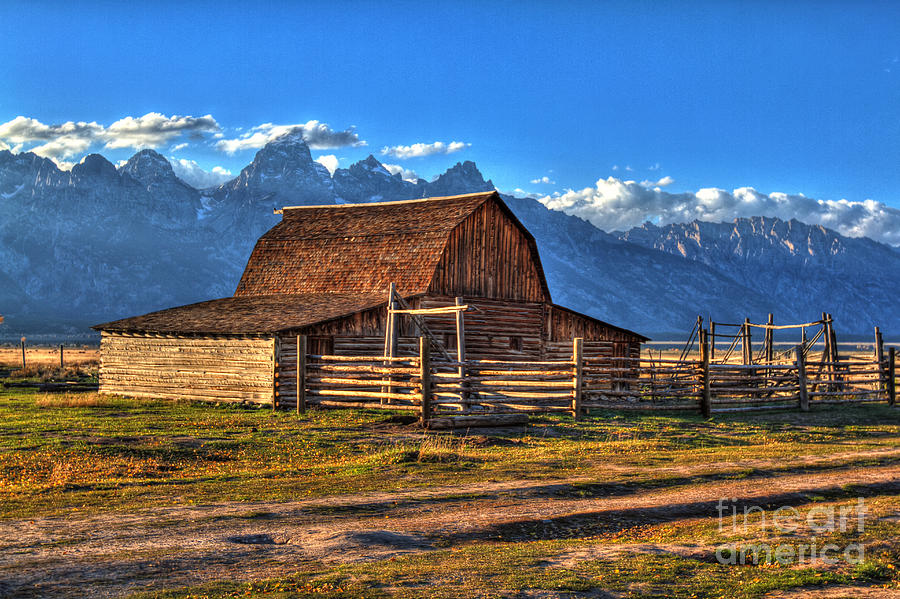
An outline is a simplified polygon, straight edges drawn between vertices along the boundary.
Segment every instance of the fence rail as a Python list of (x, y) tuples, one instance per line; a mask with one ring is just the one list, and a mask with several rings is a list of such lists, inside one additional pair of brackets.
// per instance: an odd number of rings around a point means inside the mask
[[(555, 361), (491, 360), (438, 361), (431, 355), (427, 338), (420, 339), (419, 355), (402, 357), (295, 354), (296, 363), (281, 364), (275, 355), (277, 378), (274, 406), (294, 404), (299, 412), (308, 405), (335, 407), (365, 407), (418, 412), (424, 424), (456, 418), (484, 420), (505, 415), (564, 412), (578, 418), (591, 409), (668, 411), (673, 410), (698, 410), (705, 414), (774, 409), (808, 409), (812, 406), (881, 401), (894, 405), (896, 396), (896, 353), (894, 347), (880, 360), (854, 358), (835, 361), (813, 360), (798, 347), (793, 362), (753, 364), (710, 364), (707, 339), (701, 341), (701, 359), (648, 359), (636, 357), (583, 357), (581, 339), (573, 339), (572, 359)], [(298, 338), (297, 348), (306, 348), (305, 339)]]

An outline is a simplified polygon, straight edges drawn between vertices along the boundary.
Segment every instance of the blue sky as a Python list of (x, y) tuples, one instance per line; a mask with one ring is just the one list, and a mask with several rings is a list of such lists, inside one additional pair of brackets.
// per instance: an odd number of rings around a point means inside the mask
[[(327, 3), (273, 2), (235, 7), (227, 3), (160, 2), (135, 4), (99, 2), (75, 9), (68, 3), (3, 3), (0, 13), (0, 124), (21, 116), (51, 128), (40, 141), (3, 140), (19, 152), (45, 144), (67, 122), (97, 123), (102, 129), (89, 148), (56, 159), (75, 163), (87, 151), (99, 151), (114, 161), (126, 158), (141, 144), (153, 145), (167, 156), (193, 160), (208, 171), (216, 165), (236, 174), (254, 156), (252, 147), (228, 153), (222, 140), (238, 140), (263, 124), (288, 125), (318, 121), (339, 132), (355, 126), (356, 145), (315, 149), (314, 156), (334, 155), (344, 167), (370, 153), (429, 178), (459, 160), (472, 160), (502, 190), (521, 189), (541, 196), (594, 187), (599, 178), (661, 184), (667, 194), (750, 187), (764, 194), (781, 192), (829, 201), (876, 202), (895, 210), (900, 206), (900, 4), (817, 2), (591, 2)], [(188, 124), (178, 136), (124, 142), (105, 130), (118, 120), (150, 114), (187, 117), (211, 116), (217, 128)], [(385, 147), (458, 142), (459, 151), (409, 157), (381, 153)]]

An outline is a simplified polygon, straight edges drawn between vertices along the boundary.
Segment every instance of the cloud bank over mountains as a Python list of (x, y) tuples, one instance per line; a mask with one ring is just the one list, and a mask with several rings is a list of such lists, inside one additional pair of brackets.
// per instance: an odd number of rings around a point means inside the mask
[(33, 118), (20, 116), (0, 125), (0, 140), (13, 145), (13, 150), (19, 152), (25, 145), (38, 143), (28, 149), (38, 155), (59, 161), (63, 161), (84, 153), (93, 146), (98, 145), (108, 149), (129, 148), (138, 149), (155, 148), (183, 135), (196, 139), (201, 138), (204, 133), (214, 133), (222, 129), (211, 115), (198, 117), (173, 115), (167, 116), (152, 112), (140, 117), (126, 117), (106, 126), (93, 122), (78, 122), (70, 121), (59, 124), (47, 125)]
[(221, 139), (216, 144), (217, 149), (233, 154), (240, 150), (257, 149), (261, 148), (271, 141), (288, 134), (300, 135), (311, 149), (332, 149), (350, 146), (354, 147), (368, 145), (365, 141), (361, 139), (352, 126), (340, 131), (333, 130), (329, 125), (316, 120), (311, 120), (304, 124), (278, 125), (270, 123), (265, 123), (252, 128), (243, 134), (233, 139)]
[(210, 115), (197, 117), (176, 115), (170, 116), (152, 112), (139, 117), (126, 116), (107, 126), (95, 122), (73, 121), (48, 125), (34, 118), (20, 116), (0, 125), (0, 149), (11, 149), (16, 152), (29, 151), (63, 164), (69, 159), (85, 154), (92, 148), (101, 147), (107, 149), (131, 148), (136, 150), (157, 148), (175, 141), (181, 141), (171, 147), (170, 151), (181, 151), (193, 143), (208, 142), (215, 149), (228, 154), (261, 148), (267, 143), (286, 134), (300, 135), (311, 149), (331, 149), (366, 145), (352, 126), (339, 131), (315, 119), (305, 123), (280, 125), (265, 122), (231, 138), (226, 137), (225, 129)]
[(695, 192), (671, 193), (660, 189), (661, 180), (652, 187), (642, 183), (610, 178), (597, 180), (595, 186), (536, 198), (549, 208), (576, 215), (607, 231), (624, 231), (649, 221), (659, 225), (694, 221), (729, 222), (738, 217), (765, 216), (777, 217), (784, 220), (796, 219), (805, 223), (822, 225), (835, 230), (848, 237), (867, 237), (893, 245), (900, 245), (900, 210), (876, 201), (819, 200), (799, 194), (773, 193), (766, 195), (750, 187), (737, 188), (731, 192), (715, 188), (703, 188)]
[[(138, 117), (126, 116), (107, 125), (77, 120), (48, 125), (35, 118), (18, 116), (0, 125), (0, 149), (17, 153), (28, 151), (53, 160), (63, 169), (69, 169), (80, 157), (98, 149), (140, 149), (168, 147), (170, 153), (194, 150), (205, 151), (208, 160), (206, 168), (191, 159), (171, 157), (172, 168), (181, 179), (197, 188), (214, 187), (232, 178), (232, 171), (221, 166), (208, 167), (220, 156), (258, 150), (273, 140), (286, 135), (300, 136), (313, 151), (368, 146), (354, 126), (338, 129), (318, 120), (289, 124), (264, 123), (247, 129), (223, 127), (213, 116), (166, 115), (156, 111)], [(729, 191), (707, 187), (693, 192), (672, 193), (662, 189), (675, 183), (671, 175), (657, 178), (657, 173), (640, 182), (612, 177), (599, 179), (594, 186), (578, 190), (570, 189), (536, 198), (548, 207), (582, 217), (605, 231), (626, 230), (649, 221), (661, 225), (693, 221), (729, 222), (738, 217), (769, 216), (822, 225), (851, 237), (867, 237), (893, 245), (900, 245), (900, 210), (877, 201), (819, 200), (799, 194), (774, 193), (764, 194), (751, 187), (742, 187)], [(458, 141), (381, 146), (380, 154), (402, 161), (461, 152), (471, 147), (470, 143)], [(384, 164), (386, 170), (409, 181), (416, 181), (419, 175), (405, 164)], [(330, 153), (315, 159), (333, 174), (343, 157)], [(543, 175), (530, 181), (532, 185), (556, 186), (555, 176)], [(612, 170), (635, 171), (632, 167), (615, 165)], [(517, 187), (516, 195), (532, 195)], [(659, 171), (657, 163), (648, 170)]]

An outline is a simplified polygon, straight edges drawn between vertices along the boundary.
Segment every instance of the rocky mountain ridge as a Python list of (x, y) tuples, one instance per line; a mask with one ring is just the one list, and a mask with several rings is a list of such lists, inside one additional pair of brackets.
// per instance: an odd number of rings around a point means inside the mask
[[(178, 179), (166, 158), (151, 150), (140, 151), (118, 169), (99, 154), (89, 155), (69, 172), (59, 170), (52, 161), (27, 153), (0, 152), (0, 313), (7, 315), (6, 330), (77, 330), (93, 323), (232, 294), (256, 239), (280, 219), (272, 210), (281, 206), (403, 200), (494, 189), (472, 162), (460, 162), (432, 181), (407, 181), (387, 170), (373, 155), (333, 174), (315, 161), (302, 137), (288, 136), (266, 145), (236, 177), (215, 188), (198, 190)], [(722, 319), (763, 318), (770, 309), (783, 321), (809, 318), (823, 308), (834, 313), (848, 330), (863, 332), (874, 322), (900, 333), (900, 318), (871, 294), (888, 294), (888, 281), (900, 273), (900, 252), (869, 240), (850, 240), (824, 228), (765, 218), (727, 224), (694, 223), (660, 228), (650, 225), (611, 235), (574, 216), (550, 210), (535, 200), (503, 197), (536, 238), (555, 302), (641, 332), (676, 331), (689, 328), (698, 312)], [(870, 261), (884, 272), (859, 267), (858, 260)], [(795, 280), (803, 280), (804, 292), (797, 292)], [(767, 273), (760, 282), (759, 268)]]
[(713, 223), (697, 221), (660, 227), (650, 223), (615, 235), (621, 240), (661, 251), (715, 268), (744, 286), (755, 290), (767, 298), (772, 312), (779, 316), (794, 313), (793, 318), (814, 320), (820, 310), (831, 312), (838, 323), (854, 323), (854, 328), (861, 332), (877, 325), (895, 327), (899, 315), (891, 300), (900, 276), (900, 263), (896, 249), (867, 238), (849, 238), (820, 225), (809, 225), (794, 219), (787, 221), (771, 217), (736, 218), (732, 223)]

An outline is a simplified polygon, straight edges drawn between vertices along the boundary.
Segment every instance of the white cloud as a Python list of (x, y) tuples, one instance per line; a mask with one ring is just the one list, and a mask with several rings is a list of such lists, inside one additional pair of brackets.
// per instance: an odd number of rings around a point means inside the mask
[(670, 176), (665, 176), (655, 181), (645, 180), (640, 183), (642, 186), (650, 188), (655, 187), (664, 187), (670, 185), (674, 183), (674, 179)]
[(84, 153), (91, 147), (98, 144), (110, 149), (123, 148), (141, 149), (158, 147), (182, 135), (188, 135), (195, 138), (219, 129), (219, 125), (211, 115), (198, 117), (174, 115), (170, 117), (152, 112), (140, 117), (125, 117), (106, 127), (95, 122), (78, 122), (70, 121), (60, 124), (47, 125), (35, 119), (20, 116), (0, 125), (0, 140), (21, 145), (37, 143), (29, 150), (38, 155), (52, 158), (57, 161)]
[(232, 172), (220, 166), (215, 166), (209, 171), (204, 170), (196, 161), (187, 159), (180, 159), (170, 155), (169, 159), (176, 176), (186, 183), (196, 188), (201, 189), (216, 186), (232, 178)]
[(823, 225), (850, 237), (867, 237), (894, 245), (900, 244), (900, 210), (875, 201), (818, 200), (799, 194), (772, 193), (765, 195), (749, 187), (738, 188), (731, 192), (714, 188), (705, 188), (693, 193), (670, 193), (657, 188), (647, 188), (633, 181), (624, 181), (610, 177), (596, 181), (595, 186), (543, 197), (539, 200), (550, 208), (577, 215), (608, 231), (630, 229), (649, 220), (663, 224), (696, 220), (717, 222), (730, 221), (737, 217), (764, 216), (776, 217), (786, 220), (794, 218), (806, 223)]
[(400, 145), (381, 148), (381, 155), (389, 155), (401, 159), (405, 159), (417, 157), (422, 157), (440, 154), (449, 154), (457, 152), (471, 146), (471, 144), (462, 142), (454, 141), (447, 143), (437, 141), (429, 144), (425, 143), (417, 143), (410, 145)]
[(653, 171), (657, 171), (661, 168), (659, 163), (655, 163), (655, 164), (649, 167), (648, 166), (648, 170)]
[(42, 142), (31, 149), (36, 155), (53, 158), (60, 158), (71, 157), (77, 154), (84, 153), (92, 144), (96, 143), (105, 128), (95, 122), (74, 122), (70, 121), (59, 125), (47, 125), (35, 119), (19, 116), (9, 121), (0, 125), (0, 137), (3, 141), (21, 145)]
[(530, 182), (533, 184), (555, 184), (555, 181), (551, 180), (548, 176), (544, 176), (539, 178), (533, 179)]
[(322, 155), (315, 159), (315, 161), (321, 164), (333, 175), (335, 171), (339, 166), (339, 159), (334, 155)]
[(351, 146), (365, 146), (366, 142), (360, 139), (353, 126), (341, 131), (335, 131), (328, 125), (315, 120), (311, 120), (304, 124), (278, 125), (270, 123), (265, 123), (250, 129), (236, 138), (230, 139), (222, 139), (216, 143), (216, 149), (232, 154), (242, 150), (257, 149), (278, 138), (290, 134), (300, 135), (311, 149), (330, 149)]
[(189, 145), (186, 141), (185, 143), (181, 143), (174, 146), (170, 148), (171, 153), (172, 152), (176, 152), (183, 149)]
[(416, 172), (410, 169), (407, 169), (399, 165), (391, 164), (384, 164), (381, 165), (393, 175), (400, 174), (402, 179), (412, 182), (416, 182), (419, 178)]
[(107, 128), (102, 137), (106, 140), (105, 147), (110, 149), (121, 148), (133, 148), (137, 149), (158, 147), (183, 134), (188, 134), (195, 138), (200, 138), (205, 133), (218, 131), (220, 127), (214, 118), (210, 115), (198, 117), (173, 115), (168, 117), (159, 113), (152, 112), (140, 117), (126, 117), (113, 123)]

